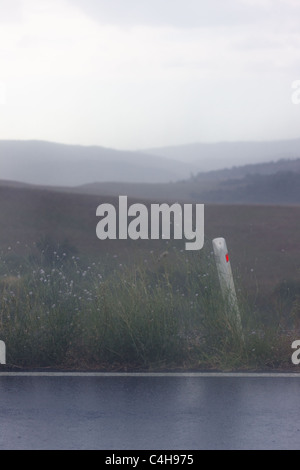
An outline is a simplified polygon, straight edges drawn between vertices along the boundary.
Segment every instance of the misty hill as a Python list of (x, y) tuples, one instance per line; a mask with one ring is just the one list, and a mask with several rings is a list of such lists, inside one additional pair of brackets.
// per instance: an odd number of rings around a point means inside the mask
[(199, 191), (198, 196), (196, 191), (190, 195), (194, 198), (200, 198), (204, 202), (232, 204), (277, 204), (279, 205), (300, 204), (300, 173), (292, 172), (286, 172), (282, 171), (275, 174), (267, 175), (254, 174), (245, 176), (243, 179), (235, 180), (228, 180), (220, 185), (219, 189), (208, 191)]
[[(249, 173), (272, 174), (278, 171), (296, 171), (294, 160), (300, 157), (300, 139), (286, 141), (270, 142), (246, 142), (207, 144), (193, 144), (185, 146), (169, 147), (162, 149), (153, 149), (153, 155), (146, 152), (122, 151), (96, 146), (69, 145), (39, 141), (0, 141), (0, 179), (34, 184), (53, 186), (65, 186), (69, 187), (101, 182), (142, 183), (167, 183), (182, 180), (188, 180), (191, 174), (197, 175), (198, 180), (204, 181), (211, 181), (213, 185), (221, 180), (232, 178), (242, 178)], [(241, 165), (242, 162), (251, 162), (251, 165)], [(274, 160), (282, 158), (282, 163)], [(271, 163), (261, 164), (267, 161)]]
[(203, 202), (245, 204), (252, 203), (261, 204), (300, 204), (300, 159), (284, 159), (260, 163), (255, 163), (194, 174), (190, 175), (190, 168), (183, 163), (161, 157), (152, 157), (134, 152), (126, 152), (98, 147), (74, 146), (35, 141), (0, 141), (0, 177), (4, 185), (16, 187), (27, 183), (52, 188), (60, 192), (68, 192), (116, 197), (122, 194), (135, 198), (149, 199), (164, 201), (196, 201)]
[(137, 198), (141, 198), (171, 201), (181, 200), (188, 201), (197, 201), (205, 203), (214, 203), (247, 204), (251, 203), (260, 204), (300, 204), (300, 159), (295, 160), (281, 160), (277, 162), (273, 162), (236, 167), (213, 172), (201, 173), (186, 180), (182, 180), (174, 183), (162, 184), (96, 183), (85, 185), (74, 189), (75, 191), (90, 194), (114, 195), (123, 194)]
[(39, 141), (0, 141), (0, 179), (5, 180), (11, 180), (34, 184), (56, 186), (75, 186), (96, 181), (163, 182), (175, 181), (182, 177), (187, 178), (190, 174), (190, 168), (182, 162), (178, 162), (161, 157), (145, 155), (137, 152), (120, 151), (96, 146), (88, 147), (76, 145), (68, 145)]
[(159, 148), (152, 148), (142, 152), (158, 156), (192, 163), (198, 167), (198, 171), (205, 172), (222, 168), (229, 168), (233, 166), (240, 166), (244, 163), (248, 162), (255, 163), (283, 159), (291, 159), (300, 158), (300, 139), (292, 139), (288, 140), (269, 141), (253, 142), (230, 142), (208, 143), (197, 143)]
[(196, 180), (192, 180), (166, 184), (148, 184), (146, 185), (125, 183), (121, 184), (98, 183), (82, 186), (84, 187), (73, 188), (73, 191), (85, 194), (100, 194), (109, 196), (113, 196), (122, 194), (137, 198), (152, 199), (160, 201), (177, 201), (225, 204), (274, 204), (281, 205), (300, 204), (300, 173), (288, 172), (279, 172), (272, 175), (248, 175), (241, 179), (229, 179), (218, 183), (210, 184), (206, 181), (202, 182)]
[(296, 159), (281, 159), (277, 161), (273, 161), (253, 164), (249, 164), (240, 166), (236, 166), (208, 172), (200, 172), (194, 177), (199, 181), (222, 181), (230, 179), (240, 179), (246, 176), (251, 175), (270, 175), (275, 174), (279, 172), (296, 172), (300, 173), (300, 158)]
[(52, 190), (57, 192), (92, 195), (104, 197), (117, 197), (122, 194), (136, 199), (151, 200), (166, 202), (178, 201), (222, 204), (226, 203), (233, 204), (274, 204), (278, 205), (291, 204), (300, 204), (300, 159), (295, 160), (282, 160), (275, 162), (244, 166), (221, 170), (214, 172), (201, 173), (188, 179), (167, 183), (105, 182), (98, 182), (75, 186), (33, 185), (26, 183), (4, 180), (0, 180), (1, 187), (43, 189)]

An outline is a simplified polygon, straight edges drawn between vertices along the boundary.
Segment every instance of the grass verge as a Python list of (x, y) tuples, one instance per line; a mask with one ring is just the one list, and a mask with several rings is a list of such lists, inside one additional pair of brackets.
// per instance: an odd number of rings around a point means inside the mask
[(82, 260), (64, 243), (63, 250), (51, 245), (51, 250), (46, 250), (44, 245), (38, 244), (38, 251), (25, 257), (1, 254), (0, 261), (0, 338), (6, 342), (8, 364), (20, 367), (50, 367), (110, 370), (115, 369), (125, 370), (204, 369), (232, 370), (243, 369), (291, 368), (291, 342), (297, 338), (299, 322), (297, 288), (294, 300), (288, 299), (289, 310), (281, 303), (273, 315), (266, 317), (256, 310), (244, 293), (237, 279), (238, 304), (242, 322), (242, 336), (234, 315), (221, 295), (212, 252), (205, 250), (196, 253), (179, 250), (169, 244), (163, 253), (143, 252), (125, 265), (114, 256), (106, 257), (90, 263)]

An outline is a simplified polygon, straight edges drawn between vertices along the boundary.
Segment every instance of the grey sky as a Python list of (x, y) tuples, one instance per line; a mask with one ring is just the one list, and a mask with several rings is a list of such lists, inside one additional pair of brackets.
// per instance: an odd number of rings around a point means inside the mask
[(29, 0), (0, 0), (0, 139), (36, 139), (129, 149), (189, 143), (242, 140), (268, 140), (300, 137), (300, 106), (292, 103), (292, 82), (300, 79), (300, 2), (295, 0)]
[(103, 24), (111, 23), (132, 26), (138, 25), (159, 26), (170, 26), (178, 28), (191, 28), (235, 25), (238, 21), (239, 24), (248, 23), (258, 18), (258, 13), (259, 9), (253, 8), (249, 2), (238, 2), (230, 0), (215, 0), (207, 1), (191, 0), (184, 2), (181, 0), (164, 1), (158, 0), (134, 0), (126, 1), (114, 0), (110, 1), (104, 0), (86, 0), (84, 3), (80, 0), (70, 0), (72, 4), (76, 4), (92, 17)]

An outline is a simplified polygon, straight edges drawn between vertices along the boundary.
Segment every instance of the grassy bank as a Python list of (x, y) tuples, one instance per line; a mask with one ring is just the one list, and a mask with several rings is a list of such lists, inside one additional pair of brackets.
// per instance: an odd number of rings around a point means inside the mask
[(291, 342), (299, 337), (299, 286), (295, 285), (293, 296), (287, 294), (288, 290), (279, 286), (272, 305), (272, 315), (263, 315), (246, 296), (237, 273), (235, 277), (243, 329), (243, 338), (234, 317), (221, 295), (214, 260), (209, 248), (196, 252), (186, 252), (177, 248), (170, 243), (165, 245), (166, 250), (137, 252), (135, 258), (125, 262), (116, 255), (108, 254), (92, 260), (82, 259), (68, 243), (57, 245), (44, 239), (27, 255), (16, 255), (12, 249), (0, 255), (0, 337), (7, 344), (7, 364), (20, 367), (56, 367), (110, 370), (114, 369), (155, 370), (178, 368), (183, 369), (258, 369), (291, 367)]

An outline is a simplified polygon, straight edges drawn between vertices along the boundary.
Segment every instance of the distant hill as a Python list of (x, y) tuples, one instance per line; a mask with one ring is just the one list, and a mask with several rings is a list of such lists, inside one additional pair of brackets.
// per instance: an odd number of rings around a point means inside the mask
[(132, 197), (141, 197), (149, 199), (176, 201), (176, 200), (193, 201), (200, 201), (204, 203), (231, 204), (300, 204), (300, 159), (295, 160), (282, 160), (275, 162), (241, 166), (212, 172), (201, 173), (189, 179), (167, 184), (132, 184), (126, 183), (120, 184), (96, 183), (74, 188), (76, 192), (91, 194), (102, 194), (110, 195), (125, 194)]
[(197, 180), (202, 181), (209, 180), (222, 181), (235, 178), (239, 179), (249, 175), (271, 175), (280, 172), (296, 172), (300, 173), (300, 158), (295, 159), (282, 159), (275, 161), (263, 162), (250, 164), (239, 166), (234, 166), (230, 168), (221, 169), (208, 172), (199, 172), (195, 177)]
[[(243, 178), (247, 173), (273, 174), (279, 171), (295, 171), (293, 160), (300, 159), (300, 139), (266, 142), (226, 142), (206, 144), (194, 144), (139, 152), (135, 151), (122, 151), (96, 146), (69, 145), (40, 141), (16, 141), (0, 140), (0, 179), (49, 186), (65, 186), (70, 187), (101, 182), (132, 183), (147, 183), (156, 184), (174, 182), (181, 180), (188, 180), (191, 175), (196, 175), (199, 181), (210, 180), (215, 182), (230, 178)], [(243, 162), (252, 163), (247, 165)]]
[(242, 180), (229, 180), (222, 184), (219, 189), (208, 191), (199, 191), (200, 194), (194, 193), (194, 197), (198, 197), (204, 202), (209, 202), (231, 204), (274, 204), (278, 205), (293, 204), (300, 204), (300, 173), (292, 172), (282, 172), (284, 171), (269, 175), (261, 175), (257, 174), (245, 176)]
[(190, 174), (184, 163), (162, 157), (152, 157), (133, 152), (124, 152), (98, 147), (89, 147), (73, 146), (34, 141), (19, 142), (13, 141), (0, 141), (0, 177), (4, 186), (21, 187), (25, 184), (32, 184), (61, 192), (68, 192), (116, 197), (123, 194), (134, 198), (163, 201), (200, 201), (204, 203), (257, 204), (300, 204), (300, 158), (255, 163), (210, 171)]
[(39, 141), (0, 141), (0, 178), (3, 179), (35, 184), (57, 186), (76, 186), (95, 181), (142, 182), (164, 182), (175, 181), (182, 177), (187, 178), (190, 174), (190, 170), (185, 163), (167, 159), (163, 157), (151, 156), (136, 152), (121, 151), (95, 146), (90, 147), (75, 145), (68, 145)]
[(257, 163), (283, 159), (293, 159), (300, 158), (300, 139), (289, 139), (291, 140), (240, 142), (197, 143), (159, 148), (151, 148), (143, 151), (144, 153), (177, 160), (192, 163), (197, 166), (198, 170), (205, 172), (225, 168), (230, 168), (233, 166), (240, 166), (246, 162)]

